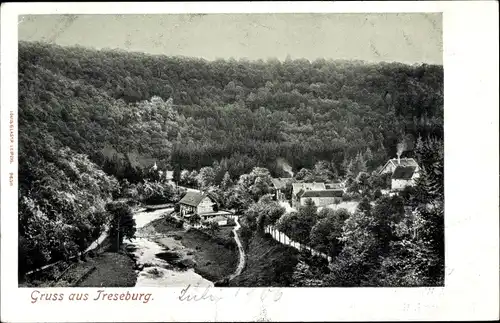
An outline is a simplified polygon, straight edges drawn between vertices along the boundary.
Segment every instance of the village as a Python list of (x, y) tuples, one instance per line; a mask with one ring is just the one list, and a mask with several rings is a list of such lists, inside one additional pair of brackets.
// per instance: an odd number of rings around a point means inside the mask
[[(270, 178), (272, 184), (267, 191), (273, 196), (273, 200), (278, 202), (285, 208), (287, 213), (295, 211), (301, 206), (306, 205), (307, 201), (312, 201), (316, 207), (336, 209), (344, 208), (351, 212), (355, 212), (359, 201), (345, 200), (344, 197), (348, 190), (348, 180), (333, 182), (307, 182), (298, 180), (293, 177), (293, 172), (289, 171), (290, 177)], [(182, 198), (177, 202), (178, 215), (190, 223), (198, 225), (208, 225), (213, 222), (222, 227), (235, 222), (230, 220), (235, 216), (235, 209), (220, 209), (221, 204), (214, 195), (207, 190), (202, 190), (180, 186), (173, 181), (173, 171), (160, 171), (155, 163), (152, 167), (152, 171), (157, 171), (160, 177), (164, 177), (166, 182), (176, 186)], [(408, 187), (413, 187), (419, 177), (420, 169), (414, 158), (402, 158), (398, 157), (389, 160), (373, 174), (377, 176), (385, 176), (386, 182), (385, 188), (380, 190), (381, 194), (392, 196)], [(361, 172), (355, 177), (355, 182), (359, 182), (363, 176), (368, 176), (367, 172)]]
[(27, 39), (18, 42), (19, 127), (18, 244), (19, 286), (51, 286), (164, 287), (192, 285), (242, 287), (425, 286), (442, 284), (444, 262), (443, 215), (444, 211), (443, 73), (441, 64), (365, 61), (350, 56), (335, 58), (329, 50), (309, 58), (288, 49), (279, 58), (273, 50), (261, 58), (233, 57), (222, 52), (220, 59), (204, 59), (197, 53), (183, 56), (97, 47), (74, 46)]

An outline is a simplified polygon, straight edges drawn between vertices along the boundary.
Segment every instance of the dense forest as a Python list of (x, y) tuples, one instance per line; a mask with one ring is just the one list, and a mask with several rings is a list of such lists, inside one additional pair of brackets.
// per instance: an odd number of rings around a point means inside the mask
[[(417, 138), (443, 139), (443, 67), (425, 64), (412, 66), (396, 63), (369, 63), (354, 61), (315, 60), (253, 61), (231, 59), (211, 61), (192, 58), (157, 56), (113, 50), (93, 50), (80, 47), (63, 47), (41, 43), (19, 42), (19, 177), (20, 215), (20, 267), (26, 270), (80, 250), (101, 231), (108, 216), (105, 211), (106, 202), (124, 195), (131, 183), (143, 185), (149, 169), (156, 162), (160, 169), (174, 170), (177, 178), (198, 175), (201, 170), (216, 169), (212, 183), (222, 187), (230, 182), (242, 182), (241, 176), (259, 167), (267, 168), (272, 176), (287, 176), (283, 164), (287, 164), (302, 177), (327, 172), (332, 180), (354, 175), (361, 171), (371, 172), (395, 156), (398, 143), (404, 142), (406, 149), (402, 156), (415, 157)], [(258, 201), (260, 188), (248, 185)], [(236, 193), (226, 197), (237, 208)], [(54, 228), (55, 236), (43, 229), (46, 225)]]
[(420, 65), (412, 66), (395, 63), (370, 64), (359, 62), (318, 60), (312, 62), (301, 60), (255, 62), (230, 60), (209, 62), (200, 59), (156, 56), (118, 51), (98, 51), (75, 47), (67, 48), (38, 43), (19, 43), (19, 98), (21, 127), (29, 126), (52, 134), (63, 145), (87, 154), (101, 167), (108, 159), (117, 174), (130, 162), (135, 166), (151, 166), (153, 160), (157, 160), (161, 167), (196, 169), (213, 164), (214, 160), (223, 161), (234, 171), (230, 172), (233, 179), (259, 165), (268, 167), (273, 174), (279, 171), (275, 160), (283, 157), (294, 169), (311, 168), (318, 160), (329, 160), (341, 174), (343, 161), (369, 149), (373, 154), (373, 165), (378, 165), (396, 153), (396, 144), (405, 136), (412, 138), (434, 136), (443, 137), (443, 66)]

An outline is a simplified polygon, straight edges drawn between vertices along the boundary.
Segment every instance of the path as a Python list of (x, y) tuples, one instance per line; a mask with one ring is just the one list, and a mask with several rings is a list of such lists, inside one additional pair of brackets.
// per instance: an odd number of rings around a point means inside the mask
[(237, 232), (238, 230), (241, 226), (239, 222), (238, 217), (235, 217), (235, 221), (236, 225), (233, 230), (235, 239), (236, 242), (239, 250), (239, 260), (238, 265), (235, 272), (229, 278), (229, 280), (233, 280), (236, 277), (240, 275), (242, 271), (245, 266), (245, 259), (246, 257), (245, 252)]

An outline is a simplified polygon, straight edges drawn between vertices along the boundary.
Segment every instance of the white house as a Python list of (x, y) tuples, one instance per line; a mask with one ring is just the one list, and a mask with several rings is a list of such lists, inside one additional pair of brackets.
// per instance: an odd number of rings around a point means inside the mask
[(393, 191), (402, 190), (408, 186), (414, 186), (416, 180), (419, 176), (419, 172), (417, 171), (417, 167), (413, 166), (399, 166), (395, 168), (395, 169), (391, 177), (391, 188)]
[(184, 197), (179, 201), (180, 209), (180, 215), (185, 218), (189, 218), (195, 214), (199, 215), (202, 221), (211, 221), (216, 222), (220, 225), (226, 225), (228, 218), (233, 216), (233, 213), (226, 211), (220, 210), (216, 210), (215, 206), (218, 204), (206, 193), (195, 191), (188, 191)]
[(412, 166), (416, 168), (415, 171), (419, 172), (419, 166), (417, 162), (412, 158), (394, 158), (389, 160), (379, 172), (379, 174), (394, 173), (396, 167), (401, 166)]
[(311, 199), (317, 207), (323, 207), (329, 205), (335, 204), (341, 202), (344, 191), (341, 189), (330, 189), (326, 190), (314, 190), (302, 191), (299, 195), (300, 201), (300, 205), (304, 205), (308, 199)]
[(412, 158), (394, 158), (389, 160), (379, 172), (379, 175), (390, 173), (391, 175), (391, 190), (396, 191), (401, 190), (408, 186), (413, 186), (420, 173), (420, 168), (417, 162)]
[(188, 191), (184, 197), (179, 201), (180, 209), (180, 214), (185, 217), (188, 217), (194, 214), (201, 215), (205, 213), (211, 213), (215, 212), (214, 207), (215, 203), (206, 193), (192, 191)]
[(292, 183), (293, 182), (293, 178), (273, 178), (271, 179), (273, 186), (274, 190), (276, 194), (276, 200), (278, 201), (282, 201), (286, 199), (285, 195), (283, 191), (284, 191), (288, 183)]
[(326, 190), (326, 187), (324, 183), (318, 183), (315, 182), (311, 183), (292, 183), (292, 206), (297, 206), (295, 205), (300, 204), (300, 197), (303, 193), (304, 192), (313, 190), (315, 191), (319, 191)]

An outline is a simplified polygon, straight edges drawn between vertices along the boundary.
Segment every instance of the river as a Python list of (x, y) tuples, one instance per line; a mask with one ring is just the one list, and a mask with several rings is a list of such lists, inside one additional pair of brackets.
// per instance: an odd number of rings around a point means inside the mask
[[(162, 209), (149, 212), (142, 211), (134, 214), (137, 230), (135, 239), (125, 241), (126, 247), (134, 256), (139, 267), (136, 287), (184, 287), (190, 284), (194, 287), (213, 287), (214, 283), (198, 275), (192, 268), (184, 270), (177, 268), (167, 261), (158, 257), (167, 250), (162, 245), (169, 245), (169, 251), (181, 251), (185, 248), (179, 242), (169, 237), (159, 237), (155, 236), (154, 228), (146, 225), (159, 218), (164, 214), (172, 211), (174, 209)], [(161, 240), (162, 244), (157, 243)]]

